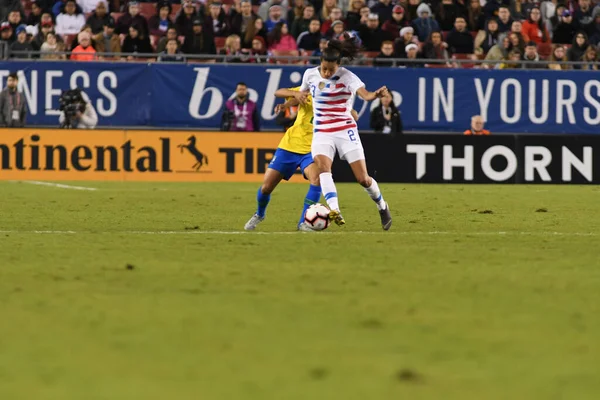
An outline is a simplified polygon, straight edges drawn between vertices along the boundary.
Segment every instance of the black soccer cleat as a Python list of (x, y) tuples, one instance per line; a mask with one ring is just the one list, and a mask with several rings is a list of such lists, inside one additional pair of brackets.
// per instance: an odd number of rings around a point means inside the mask
[(389, 206), (386, 201), (386, 208), (382, 210), (379, 210), (379, 212), (381, 220), (382, 227), (385, 231), (389, 230), (392, 224), (392, 217), (389, 208)]

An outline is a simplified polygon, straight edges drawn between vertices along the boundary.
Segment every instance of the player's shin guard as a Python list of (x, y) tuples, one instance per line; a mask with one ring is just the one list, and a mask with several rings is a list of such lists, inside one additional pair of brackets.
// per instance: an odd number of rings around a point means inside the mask
[(372, 177), (372, 182), (370, 186), (364, 189), (366, 190), (366, 191), (375, 203), (376, 203), (379, 210), (382, 210), (386, 208), (386, 204), (383, 198), (377, 183)]
[(311, 184), (304, 200), (304, 205), (301, 216), (299, 222), (300, 225), (304, 220), (305, 215), (306, 211), (311, 205), (316, 203), (320, 200), (321, 194), (321, 186), (315, 186)]
[(327, 172), (328, 173), (320, 173), (320, 182), (323, 194), (326, 200), (328, 205), (331, 210), (339, 210), (339, 206), (337, 194), (337, 190), (331, 173)]
[(260, 216), (260, 217), (264, 217), (265, 215), (266, 209), (268, 204), (270, 200), (270, 194), (266, 195), (262, 193), (261, 188), (259, 188), (257, 194), (257, 200), (258, 206), (256, 214)]

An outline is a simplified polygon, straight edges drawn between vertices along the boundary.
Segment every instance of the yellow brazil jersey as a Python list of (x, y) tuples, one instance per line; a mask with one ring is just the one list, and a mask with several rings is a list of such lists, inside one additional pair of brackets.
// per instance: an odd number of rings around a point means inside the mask
[[(313, 116), (312, 99), (309, 94), (306, 104), (298, 106), (298, 113), (295, 121), (292, 127), (289, 128), (281, 140), (278, 147), (284, 150), (300, 154), (306, 154), (311, 152), (311, 146), (313, 134)], [(289, 90), (299, 91), (299, 86)]]

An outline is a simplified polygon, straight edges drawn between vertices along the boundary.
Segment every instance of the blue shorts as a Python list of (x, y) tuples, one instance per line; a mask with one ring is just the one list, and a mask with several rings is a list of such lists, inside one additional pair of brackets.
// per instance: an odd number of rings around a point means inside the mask
[(293, 176), (299, 166), (303, 174), (306, 167), (313, 163), (313, 159), (311, 153), (301, 154), (290, 152), (278, 147), (268, 167), (279, 172), (285, 180), (289, 180)]

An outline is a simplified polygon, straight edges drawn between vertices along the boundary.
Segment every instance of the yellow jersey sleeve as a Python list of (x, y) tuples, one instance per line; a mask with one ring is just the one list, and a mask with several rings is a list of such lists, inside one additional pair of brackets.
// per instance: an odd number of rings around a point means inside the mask
[[(306, 103), (298, 106), (298, 113), (293, 126), (288, 129), (281, 140), (278, 147), (291, 152), (299, 154), (307, 154), (311, 152), (311, 147), (313, 132), (313, 117), (312, 98), (309, 96)], [(296, 87), (294, 88), (290, 88), (289, 90), (299, 91), (300, 87)]]

